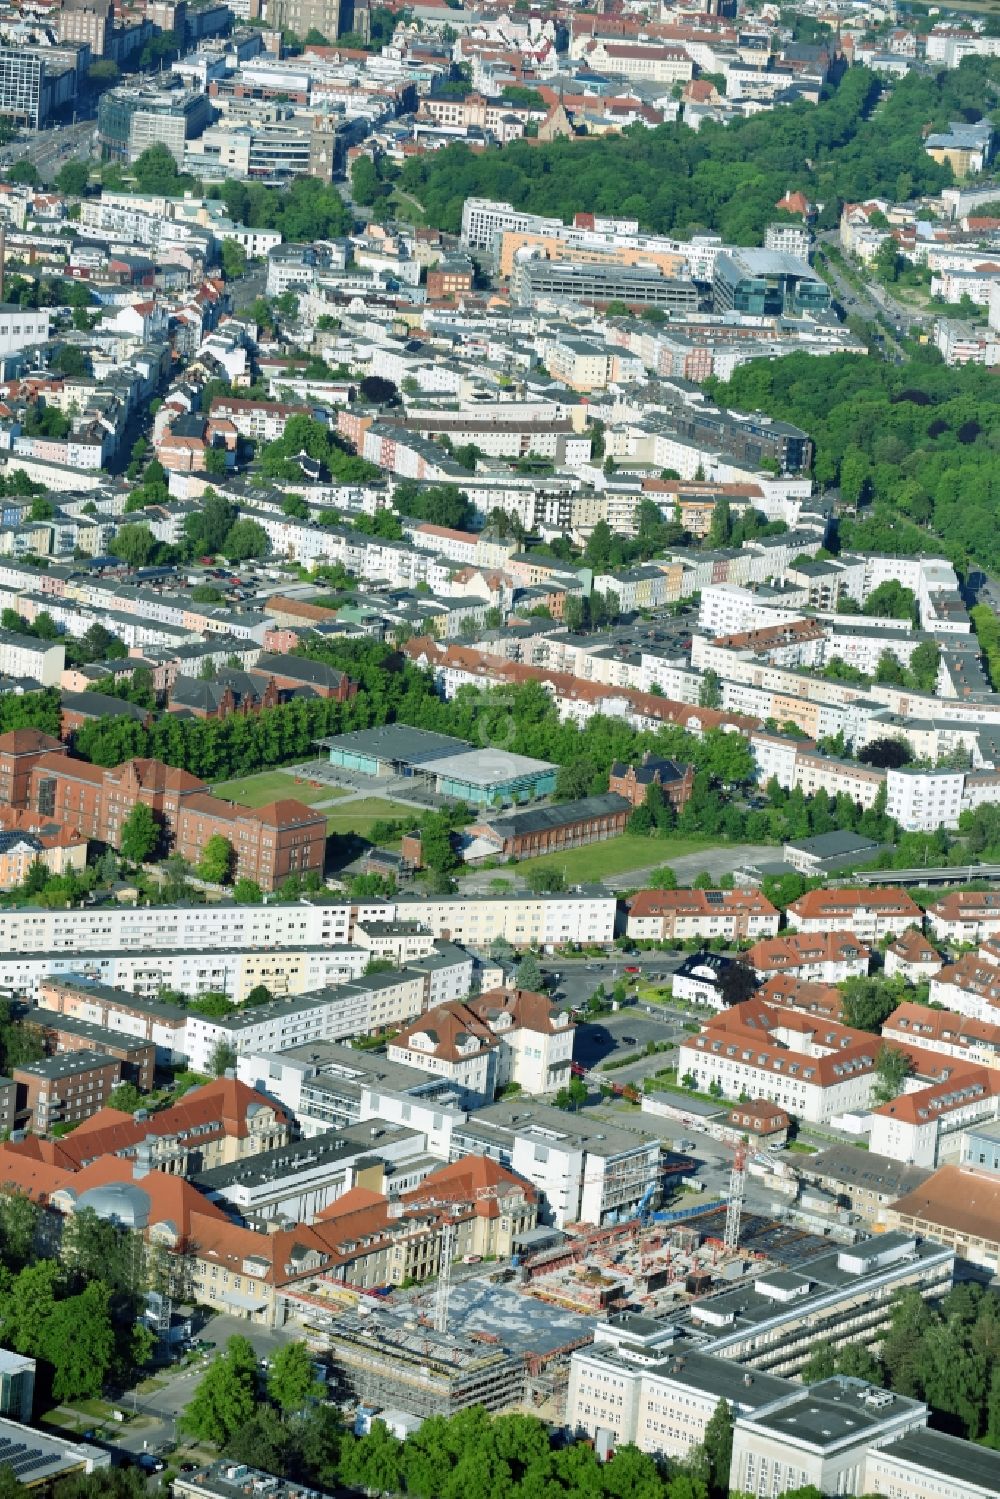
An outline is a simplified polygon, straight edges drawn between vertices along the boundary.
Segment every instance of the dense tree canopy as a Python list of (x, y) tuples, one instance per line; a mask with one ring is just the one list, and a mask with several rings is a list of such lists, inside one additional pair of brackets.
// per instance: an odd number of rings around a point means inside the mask
[[(934, 350), (921, 349), (900, 365), (845, 354), (819, 359), (800, 353), (775, 362), (756, 360), (737, 369), (728, 384), (712, 384), (713, 395), (725, 406), (759, 411), (803, 425), (813, 435), (816, 451), (814, 474), (820, 485), (840, 484), (847, 498), (864, 503), (859, 519), (844, 518), (840, 527), (842, 549), (912, 556), (937, 550), (960, 567), (970, 558), (988, 567), (1000, 568), (1000, 456), (995, 440), (996, 378), (982, 366), (946, 367)], [(905, 607), (902, 591), (891, 600), (892, 613)]]
[(798, 189), (825, 206), (825, 222), (836, 223), (838, 200), (854, 201), (875, 195), (904, 200), (919, 192), (935, 192), (951, 180), (950, 169), (934, 163), (923, 148), (923, 134), (968, 111), (973, 118), (980, 114), (998, 65), (985, 59), (966, 59), (959, 69), (926, 76), (908, 75), (883, 95), (881, 82), (869, 70), (851, 67), (832, 96), (818, 106), (796, 105), (723, 126), (705, 123), (697, 133), (678, 123), (589, 140), (560, 140), (540, 146), (517, 142), (501, 151), (474, 152), (461, 143), (406, 162), (401, 186), (419, 199), (429, 223), (456, 232), (466, 197), (478, 196), (511, 201), (516, 207), (569, 219), (584, 204), (591, 212), (636, 217), (645, 229), (682, 234), (706, 227), (739, 244), (758, 244), (786, 189)]

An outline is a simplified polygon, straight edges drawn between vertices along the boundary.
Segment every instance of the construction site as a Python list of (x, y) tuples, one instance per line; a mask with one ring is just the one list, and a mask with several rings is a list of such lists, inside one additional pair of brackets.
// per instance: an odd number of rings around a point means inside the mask
[(563, 1419), (571, 1353), (591, 1343), (597, 1325), (623, 1310), (670, 1321), (705, 1295), (746, 1284), (768, 1267), (791, 1268), (830, 1250), (830, 1240), (739, 1210), (739, 1191), (727, 1204), (651, 1215), (598, 1229), (582, 1229), (505, 1267), (480, 1270), (457, 1279), (451, 1267), (432, 1285), (392, 1293), (391, 1301), (353, 1292), (353, 1305), (324, 1303), (322, 1325), (313, 1321), (311, 1342), (328, 1355), (341, 1380), (341, 1395), (376, 1408), (399, 1408), (418, 1416), (451, 1412), (476, 1403), (496, 1411), (521, 1406), (555, 1421)]

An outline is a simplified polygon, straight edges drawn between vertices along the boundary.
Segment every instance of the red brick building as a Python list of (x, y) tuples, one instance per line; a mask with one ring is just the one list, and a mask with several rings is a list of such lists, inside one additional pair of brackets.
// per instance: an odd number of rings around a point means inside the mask
[(120, 848), (122, 828), (137, 802), (147, 803), (174, 849), (196, 864), (208, 839), (218, 834), (228, 839), (236, 855), (236, 876), (254, 880), (264, 890), (271, 890), (289, 874), (322, 873), (325, 861), (326, 817), (291, 797), (257, 809), (241, 807), (211, 795), (198, 778), (153, 759), (134, 759), (108, 770), (62, 754), (44, 753), (35, 760), (29, 783), (30, 809), (95, 840)]
[(153, 1040), (97, 1025), (69, 1016), (51, 1014), (39, 1007), (33, 1016), (42, 1032), (49, 1056), (70, 1053), (95, 1052), (116, 1059), (121, 1065), (121, 1081), (132, 1083), (143, 1092), (151, 1090), (154, 1084), (156, 1046)]
[(649, 786), (654, 783), (660, 787), (665, 801), (679, 814), (690, 798), (693, 789), (694, 767), (659, 757), (647, 751), (638, 766), (614, 761), (609, 778), (609, 790), (628, 799), (634, 808), (644, 804)]
[(291, 874), (323, 873), (326, 843), (326, 817), (297, 800), (283, 799), (257, 809), (244, 808), (210, 795), (200, 793), (185, 799), (180, 812), (175, 839), (175, 849), (192, 863), (196, 863), (207, 840), (216, 834), (227, 838), (236, 853), (236, 877), (254, 880), (264, 891), (272, 890)]
[(465, 857), (470, 861), (486, 857), (525, 858), (609, 839), (623, 834), (632, 808), (626, 799), (612, 792), (561, 804), (510, 812), (475, 825), (467, 831), (472, 842), (466, 848)]
[(17, 1091), (17, 1116), (20, 1126), (42, 1135), (58, 1124), (77, 1123), (90, 1117), (104, 1107), (108, 1096), (121, 1080), (121, 1062), (102, 1052), (72, 1051), (12, 1069), (12, 1075)]
[(65, 755), (66, 751), (60, 740), (37, 729), (29, 727), (10, 731), (0, 735), (0, 804), (22, 808), (28, 805), (31, 772), (35, 764), (46, 754)]

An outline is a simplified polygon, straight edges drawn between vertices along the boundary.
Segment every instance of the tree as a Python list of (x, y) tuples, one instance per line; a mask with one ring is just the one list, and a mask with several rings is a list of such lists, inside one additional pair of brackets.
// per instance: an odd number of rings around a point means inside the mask
[(801, 1371), (802, 1383), (811, 1384), (833, 1377), (836, 1372), (836, 1358), (832, 1345), (826, 1341), (816, 1344)]
[(215, 1044), (210, 1055), (208, 1065), (209, 1072), (216, 1077), (220, 1077), (235, 1068), (237, 1059), (235, 1047), (223, 1038), (220, 1038)]
[(725, 965), (720, 975), (718, 984), (720, 995), (725, 1005), (730, 1006), (741, 1003), (752, 996), (757, 987), (757, 980), (753, 969), (743, 962), (733, 961)]
[(265, 985), (261, 983), (253, 987), (247, 994), (244, 1001), (245, 1006), (252, 1007), (270, 1003), (274, 997), (271, 990)]
[(55, 508), (49, 498), (45, 496), (36, 496), (32, 499), (29, 511), (29, 518), (34, 521), (46, 521), (52, 519), (55, 513)]
[(873, 1090), (873, 1100), (878, 1103), (886, 1103), (897, 1097), (901, 1091), (905, 1079), (912, 1070), (912, 1064), (907, 1054), (900, 1049), (883, 1043), (876, 1057), (875, 1070), (876, 1081)]
[(7, 179), (12, 183), (21, 184), (29, 186), (37, 186), (40, 182), (40, 177), (37, 169), (29, 159), (21, 158), (7, 170)]
[(733, 1440), (733, 1418), (728, 1402), (721, 1397), (705, 1429), (702, 1445), (708, 1460), (710, 1485), (712, 1493), (724, 1499), (728, 1496)]
[(269, 1396), (286, 1413), (299, 1411), (325, 1397), (325, 1386), (315, 1373), (313, 1356), (305, 1343), (298, 1342), (284, 1345), (274, 1356), (268, 1377), (267, 1387)]
[(227, 238), (222, 242), (220, 255), (223, 272), (227, 280), (236, 279), (244, 274), (246, 270), (246, 254), (242, 245), (236, 240)]
[(698, 704), (702, 707), (717, 709), (722, 708), (722, 686), (720, 677), (713, 669), (707, 669), (703, 673), (699, 689)]
[(531, 952), (526, 952), (518, 963), (515, 976), (515, 981), (518, 988), (539, 992), (544, 989), (545, 982), (544, 975), (537, 957)]
[(535, 865), (528, 867), (525, 876), (525, 880), (528, 887), (533, 893), (548, 893), (564, 891), (566, 887), (566, 879), (563, 870), (551, 865)]
[(588, 1094), (587, 1086), (582, 1079), (573, 1077), (568, 1085), (558, 1090), (554, 1098), (554, 1105), (563, 1110), (575, 1111), (587, 1102)]
[(239, 904), (261, 904), (263, 900), (263, 893), (258, 883), (246, 877), (241, 877), (235, 881), (232, 891), (232, 898)]
[(18, 1192), (8, 1192), (0, 1197), (0, 1251), (4, 1265), (10, 1268), (20, 1268), (32, 1258), (38, 1226), (40, 1211), (37, 1204), (25, 1194)]
[(229, 467), (225, 449), (212, 446), (206, 449), (204, 456), (204, 472), (213, 477), (221, 478), (226, 476)]
[(122, 856), (132, 864), (141, 864), (152, 855), (158, 844), (160, 837), (160, 828), (150, 807), (145, 802), (136, 802), (132, 810), (121, 825), (119, 846)]
[(70, 160), (61, 167), (54, 180), (58, 191), (68, 196), (83, 196), (89, 184), (89, 168), (84, 162)]
[(42, 1259), (28, 1265), (16, 1276), (4, 1301), (2, 1312), (4, 1342), (12, 1345), (17, 1352), (33, 1355), (41, 1349), (44, 1329), (56, 1305), (56, 1292), (61, 1276), (61, 1269), (54, 1260)]
[(343, 1484), (351, 1488), (359, 1488), (372, 1495), (398, 1492), (400, 1487), (401, 1465), (401, 1444), (382, 1421), (375, 1420), (366, 1436), (344, 1446), (341, 1457), (340, 1478)]
[(837, 1372), (844, 1376), (861, 1379), (869, 1383), (879, 1385), (883, 1384), (883, 1373), (878, 1359), (864, 1343), (847, 1343), (837, 1352)]
[(113, 1358), (115, 1339), (111, 1316), (109, 1290), (100, 1280), (90, 1282), (80, 1294), (58, 1302), (47, 1319), (43, 1330), (40, 1351), (43, 1357), (54, 1366), (53, 1393), (57, 1400), (74, 1400), (99, 1395)]
[(729, 543), (732, 533), (732, 522), (729, 501), (724, 497), (715, 502), (712, 519), (706, 543), (709, 548), (717, 549), (725, 546)]
[(227, 558), (235, 562), (247, 559), (258, 559), (266, 556), (271, 551), (266, 531), (258, 522), (248, 519), (236, 521), (229, 530), (223, 543), (222, 550)]
[(144, 1098), (138, 1088), (132, 1082), (123, 1082), (108, 1095), (107, 1106), (127, 1113), (133, 1113), (143, 1106)]
[(936, 640), (929, 639), (921, 642), (910, 656), (909, 671), (920, 690), (926, 693), (935, 692), (940, 664), (940, 648)]
[(112, 541), (109, 550), (122, 559), (130, 568), (139, 568), (147, 564), (156, 546), (156, 541), (148, 525), (144, 523), (128, 523), (120, 527)]
[(253, 1418), (256, 1405), (257, 1360), (252, 1346), (247, 1338), (235, 1336), (228, 1340), (225, 1353), (212, 1362), (202, 1379), (194, 1396), (178, 1422), (181, 1428), (200, 1440), (222, 1447)]
[(235, 852), (232, 844), (223, 834), (214, 834), (206, 842), (201, 851), (201, 856), (197, 869), (199, 878), (209, 883), (220, 884), (227, 884), (231, 881), (235, 865)]
[(366, 376), (360, 381), (359, 390), (364, 399), (375, 404), (399, 404), (399, 389), (393, 381), (379, 376)]
[(63, 344), (59, 349), (51, 361), (53, 369), (68, 377), (81, 377), (87, 372), (87, 361), (81, 349), (71, 344)]
[(844, 1023), (856, 1029), (877, 1032), (906, 996), (906, 986), (903, 981), (880, 976), (862, 977), (847, 978), (841, 985), (841, 1000)]
[[(909, 763), (911, 756), (908, 746), (903, 739), (888, 737), (881, 737), (871, 741), (860, 750), (857, 755), (859, 762), (883, 769), (902, 767)], [(883, 662), (891, 655), (885, 651), (879, 661), (879, 671), (881, 675)]]

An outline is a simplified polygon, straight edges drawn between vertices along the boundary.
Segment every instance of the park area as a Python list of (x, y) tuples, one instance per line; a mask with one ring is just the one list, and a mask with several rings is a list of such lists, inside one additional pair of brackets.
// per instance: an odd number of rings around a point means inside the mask
[(517, 871), (525, 875), (534, 869), (555, 868), (564, 874), (567, 885), (597, 881), (634, 871), (645, 871), (669, 864), (673, 858), (697, 853), (718, 846), (718, 840), (710, 837), (694, 838), (651, 838), (645, 835), (631, 835), (627, 833), (617, 838), (517, 862)]
[(278, 770), (266, 771), (246, 777), (218, 783), (212, 788), (215, 795), (247, 807), (257, 808), (283, 798), (294, 798), (308, 805), (330, 802), (348, 793), (338, 788), (322, 784), (313, 784), (290, 771)]

